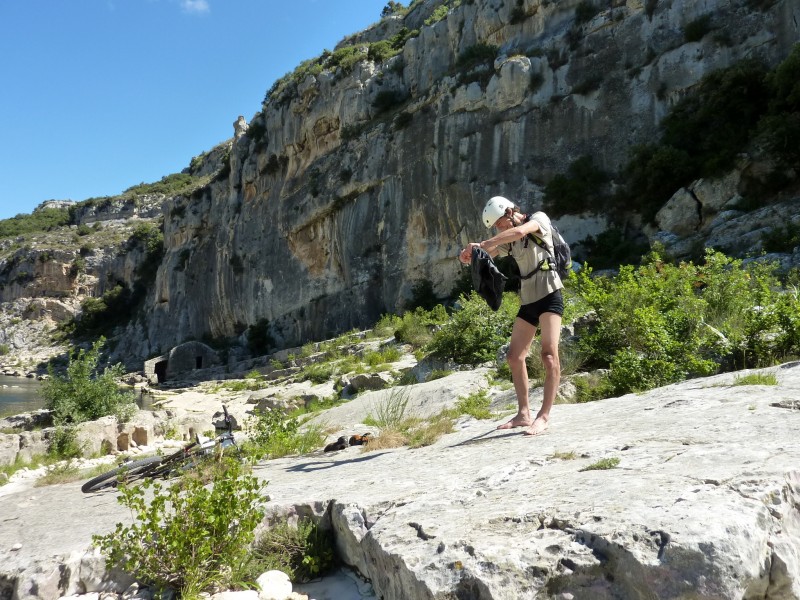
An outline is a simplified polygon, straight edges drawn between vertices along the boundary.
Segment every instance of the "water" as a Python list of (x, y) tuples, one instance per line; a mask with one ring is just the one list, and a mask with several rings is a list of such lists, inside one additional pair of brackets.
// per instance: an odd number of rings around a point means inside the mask
[(34, 379), (5, 376), (0, 376), (0, 417), (19, 414), (36, 410), (44, 407), (44, 401), (40, 396), (41, 382)]

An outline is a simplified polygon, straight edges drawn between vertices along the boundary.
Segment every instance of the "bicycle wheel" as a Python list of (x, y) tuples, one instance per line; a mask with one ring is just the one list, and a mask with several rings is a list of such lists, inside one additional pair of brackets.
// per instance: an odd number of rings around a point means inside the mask
[(154, 456), (130, 462), (123, 464), (116, 468), (97, 476), (84, 483), (80, 490), (84, 493), (91, 493), (109, 487), (116, 487), (121, 474), (123, 477), (124, 481), (132, 481), (147, 474), (154, 466), (160, 464), (164, 458), (160, 456)]

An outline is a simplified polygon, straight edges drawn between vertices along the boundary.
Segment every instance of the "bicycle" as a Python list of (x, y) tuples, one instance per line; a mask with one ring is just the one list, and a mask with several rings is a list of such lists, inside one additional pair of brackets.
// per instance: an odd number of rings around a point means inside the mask
[(224, 404), (223, 406), (224, 419), (226, 430), (214, 438), (210, 438), (196, 433), (194, 441), (175, 452), (164, 456), (154, 456), (136, 460), (128, 460), (115, 468), (91, 479), (82, 485), (81, 489), (82, 493), (90, 493), (111, 487), (116, 487), (120, 482), (129, 483), (146, 477), (155, 478), (167, 478), (175, 473), (196, 467), (203, 459), (219, 451), (221, 453), (233, 446), (238, 452), (239, 448), (233, 436), (233, 421)]

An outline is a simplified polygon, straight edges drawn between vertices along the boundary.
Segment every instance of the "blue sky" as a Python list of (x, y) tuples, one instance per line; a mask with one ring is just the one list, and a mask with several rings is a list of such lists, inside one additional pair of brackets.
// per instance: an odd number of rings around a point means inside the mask
[(233, 123), (241, 113), (248, 121), (259, 110), (265, 93), (276, 79), (352, 34), (378, 21), (386, 0), (0, 0), (0, 219), (31, 212), (40, 202), (50, 199), (82, 200), (93, 197), (117, 194), (136, 183), (157, 181), (188, 166), (191, 158), (233, 136)]

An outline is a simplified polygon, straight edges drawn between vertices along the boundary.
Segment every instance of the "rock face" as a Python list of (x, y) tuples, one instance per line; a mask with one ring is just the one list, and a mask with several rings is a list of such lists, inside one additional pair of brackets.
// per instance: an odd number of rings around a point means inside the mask
[[(435, 293), (446, 297), (462, 272), (455, 256), (464, 243), (486, 236), (476, 215), (487, 197), (502, 193), (531, 208), (539, 208), (546, 181), (586, 154), (605, 172), (619, 172), (634, 145), (655, 140), (660, 119), (707, 74), (750, 57), (772, 66), (784, 59), (800, 38), (800, 1), (613, 0), (591, 17), (578, 0), (464, 1), (436, 21), (442, 0), (422, 0), (405, 15), (393, 14), (339, 44), (356, 48), (401, 36), (400, 53), (381, 62), (366, 55), (351, 68), (308, 69), (277, 83), (262, 109), (249, 120), (236, 119), (233, 138), (192, 159), (187, 172), (210, 183), (183, 195), (103, 198), (71, 207), (77, 225), (109, 231), (127, 226), (126, 235), (99, 247), (66, 250), (81, 228), (46, 248), (31, 240), (0, 240), (0, 303), (54, 297), (61, 305), (31, 304), (32, 315), (63, 319), (76, 312), (82, 299), (101, 296), (119, 283), (147, 297), (118, 341), (112, 359), (138, 369), (145, 358), (162, 355), (186, 340), (236, 338), (244, 345), (248, 328), (256, 325), (277, 349), (371, 325), (380, 315), (402, 309), (419, 283), (432, 282)], [(753, 215), (737, 211), (742, 170), (758, 171), (764, 166), (752, 163), (717, 181), (700, 181), (678, 192), (658, 215), (659, 230), (644, 228), (650, 239), (660, 241), (675, 255), (690, 255), (702, 243), (756, 254), (764, 229), (796, 217), (797, 198), (764, 215), (764, 226)], [(124, 247), (137, 221), (163, 218), (165, 252), (155, 278), (137, 287), (137, 270), (149, 259), (141, 247)], [(615, 224), (608, 214), (566, 215), (557, 223), (573, 246)], [(0, 342), (16, 352), (32, 345), (4, 326), (0, 331)], [(686, 27), (701, 22), (709, 32), (697, 41), (687, 41)], [(800, 264), (800, 252), (777, 257), (787, 265)]]
[[(342, 43), (357, 44), (389, 37), (403, 26), (419, 30), (398, 55), (381, 64), (363, 60), (348, 74), (325, 71), (279, 88), (230, 147), (229, 166), (214, 183), (190, 196), (166, 201), (165, 258), (158, 275), (146, 324), (139, 324), (119, 347), (119, 356), (160, 353), (190, 337), (234, 335), (265, 318), (278, 348), (368, 324), (407, 301), (415, 284), (428, 279), (445, 296), (461, 271), (454, 255), (465, 242), (485, 235), (476, 214), (488, 195), (504, 194), (534, 206), (542, 194), (540, 185), (578, 157), (590, 153), (602, 169), (616, 172), (626, 160), (631, 145), (652, 140), (661, 116), (706, 74), (748, 56), (776, 64), (799, 38), (800, 2), (787, 0), (754, 10), (746, 1), (611, 3), (587, 22), (576, 23), (576, 2), (477, 0), (463, 3), (433, 25), (424, 25), (439, 2), (420, 2), (404, 17), (393, 16)], [(699, 190), (672, 205), (671, 228), (691, 233), (724, 207), (705, 205)], [(482, 44), (501, 48), (495, 61), (466, 68), (460, 57)], [(708, 15), (713, 32), (699, 41), (686, 42), (682, 27)], [(597, 215), (570, 219), (570, 230), (597, 233)]]
[[(276, 513), (319, 517), (333, 529), (339, 557), (371, 580), (377, 596), (389, 600), (463, 598), (479, 600), (572, 598), (576, 600), (623, 599), (797, 600), (800, 596), (800, 443), (796, 434), (799, 426), (800, 362), (769, 369), (777, 378), (777, 386), (735, 386), (735, 373), (684, 382), (642, 394), (584, 404), (555, 406), (550, 429), (536, 439), (494, 428), (498, 422), (463, 420), (457, 431), (424, 448), (364, 452), (355, 446), (336, 453), (289, 457), (257, 465), (254, 473), (269, 481), (267, 509)], [(91, 534), (112, 531), (115, 522), (129, 520), (128, 512), (112, 500), (114, 493), (81, 496), (80, 482), (5, 493), (0, 486), (0, 588), (6, 598), (50, 600), (77, 591), (124, 590), (129, 582), (116, 575), (103, 576), (102, 563), (89, 549)], [(468, 372), (409, 387), (413, 408), (431, 412), (456, 402), (458, 391), (477, 374)], [(387, 391), (368, 393), (319, 417), (328, 423), (361, 432), (361, 422)], [(494, 395), (493, 406), (504, 407), (513, 399), (512, 390)]]

